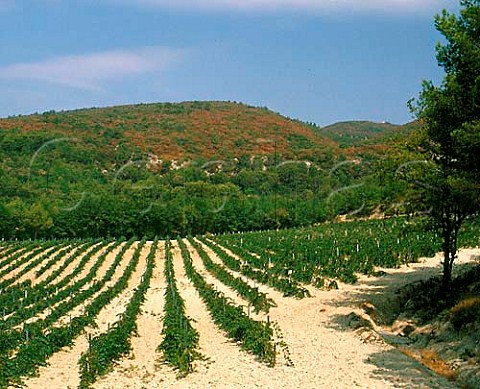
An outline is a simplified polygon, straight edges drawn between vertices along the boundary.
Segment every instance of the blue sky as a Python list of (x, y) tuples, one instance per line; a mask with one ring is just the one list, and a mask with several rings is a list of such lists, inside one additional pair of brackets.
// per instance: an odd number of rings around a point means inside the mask
[(442, 38), (433, 26), (433, 16), (444, 8), (458, 12), (458, 2), (453, 0), (114, 0), (0, 0), (1, 35), (0, 58), (0, 117), (45, 111), (146, 102), (205, 100), (227, 100), (267, 107), (288, 116), (325, 125), (344, 120), (368, 120), (404, 123), (412, 119), (405, 102), (419, 94), (422, 79), (431, 79), (438, 83), (444, 75), (436, 63), (434, 45)]

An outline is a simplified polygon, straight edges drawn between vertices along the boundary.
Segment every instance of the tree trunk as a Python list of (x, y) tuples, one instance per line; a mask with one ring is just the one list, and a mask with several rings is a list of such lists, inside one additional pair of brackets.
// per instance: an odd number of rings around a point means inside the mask
[(457, 254), (457, 243), (458, 233), (463, 220), (460, 216), (454, 214), (454, 221), (449, 220), (444, 224), (443, 229), (443, 248), (444, 254), (443, 269), (442, 290), (448, 294), (452, 278), (452, 274), (453, 264)]
[(449, 294), (448, 293), (450, 286), (452, 276), (452, 272), (453, 260), (455, 253), (452, 252), (452, 241), (454, 238), (453, 230), (451, 221), (449, 217), (447, 217), (443, 226), (442, 237), (443, 235), (443, 251), (444, 255), (443, 264), (443, 268), (442, 289), (445, 294)]
[(448, 250), (447, 252), (444, 252), (443, 272), (442, 285), (442, 289), (446, 294), (449, 291), (451, 282), (452, 274), (452, 269), (453, 261), (451, 261), (451, 254)]

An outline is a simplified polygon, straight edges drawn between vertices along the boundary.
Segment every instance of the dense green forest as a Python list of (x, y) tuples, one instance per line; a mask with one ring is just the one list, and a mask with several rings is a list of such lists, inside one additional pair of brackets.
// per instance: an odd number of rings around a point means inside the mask
[(394, 213), (408, 211), (405, 201), (409, 188), (399, 169), (406, 161), (416, 160), (407, 142), (417, 126), (398, 126), (359, 122), (342, 123), (326, 129), (283, 117), (267, 109), (226, 102), (193, 102), (174, 104), (154, 104), (47, 113), (0, 119), (0, 236), (7, 239), (127, 236), (171, 236), (214, 232), (260, 230), (309, 225), (347, 214), (368, 215), (375, 211)]

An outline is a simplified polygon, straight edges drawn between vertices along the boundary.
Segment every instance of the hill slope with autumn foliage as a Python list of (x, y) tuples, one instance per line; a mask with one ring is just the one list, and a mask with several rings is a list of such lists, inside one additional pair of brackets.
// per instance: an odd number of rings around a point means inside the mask
[(305, 157), (319, 154), (336, 147), (335, 142), (315, 131), (304, 123), (286, 118), (265, 108), (257, 108), (238, 103), (222, 102), (187, 102), (181, 103), (144, 104), (103, 108), (95, 108), (61, 112), (47, 112), (39, 114), (0, 119), (0, 129), (20, 135), (27, 132), (39, 136), (44, 134), (79, 138), (83, 142), (89, 142), (94, 139), (99, 152), (112, 154), (112, 148), (122, 145), (139, 148), (142, 152), (155, 154), (163, 160), (212, 159), (238, 157), (242, 155), (256, 155), (273, 154), (276, 148), (278, 153), (288, 157), (300, 154)]
[[(380, 205), (394, 203), (402, 192), (396, 180), (394, 164), (400, 161), (397, 135), (403, 140), (402, 127), (385, 127), (382, 131), (368, 130), (376, 135), (351, 141), (346, 145), (337, 139), (348, 133), (357, 134), (370, 125), (360, 122), (343, 123), (327, 130), (291, 119), (266, 109), (230, 102), (186, 102), (178, 103), (144, 104), (38, 114), (0, 119), (0, 222), (0, 236), (10, 238), (63, 236), (76, 237), (123, 235), (165, 235), (290, 227), (320, 222), (340, 214), (367, 214)], [(396, 160), (385, 170), (383, 161), (390, 158), (391, 153)]]

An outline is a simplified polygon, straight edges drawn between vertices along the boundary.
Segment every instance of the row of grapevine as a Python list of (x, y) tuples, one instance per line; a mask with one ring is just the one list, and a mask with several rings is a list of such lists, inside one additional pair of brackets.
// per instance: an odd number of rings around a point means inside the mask
[[(27, 319), (32, 318), (38, 313), (48, 308), (52, 312), (56, 304), (60, 302), (65, 303), (67, 298), (71, 296), (85, 284), (89, 279), (86, 277), (79, 281), (68, 287), (70, 282), (83, 268), (88, 263), (92, 256), (102, 249), (104, 245), (92, 246), (93, 249), (84, 254), (82, 259), (76, 269), (66, 276), (60, 281), (56, 283), (51, 283), (59, 274), (62, 270), (63, 266), (55, 271), (46, 279), (32, 287), (30, 281), (20, 285), (14, 285), (7, 290), (3, 295), (10, 303), (7, 311), (12, 313), (6, 316), (7, 309), (4, 306), (2, 328), (12, 328)], [(83, 254), (85, 249), (90, 248), (85, 245), (79, 247), (71, 253), (70, 258), (72, 259)], [(59, 261), (65, 254), (62, 249), (56, 256)], [(106, 256), (110, 249), (106, 249), (103, 255)], [(21, 291), (20, 296), (15, 299), (15, 298)]]
[[(42, 253), (43, 246), (39, 249), (34, 250), (27, 255), (23, 255), (16, 261), (5, 269), (5, 274), (3, 274), (3, 279), (0, 283), (0, 303), (3, 308), (3, 320), (9, 312), (14, 312), (28, 304), (27, 298), (29, 295), (31, 299), (36, 295), (31, 293), (32, 289), (30, 279), (21, 282), (21, 277), (26, 275), (34, 268), (40, 264), (46, 259), (52, 257), (57, 259), (70, 250), (67, 242), (54, 247), (47, 246), (47, 250)], [(21, 263), (27, 263), (20, 271), (19, 269)], [(10, 274), (15, 269), (15, 274)], [(52, 255), (56, 251), (58, 255)], [(37, 258), (31, 261), (29, 259)]]
[(224, 284), (229, 286), (233, 289), (249, 303), (253, 307), (255, 312), (258, 313), (261, 311), (268, 313), (271, 307), (275, 306), (275, 302), (264, 293), (259, 291), (258, 287), (252, 287), (240, 278), (239, 277), (235, 277), (223, 266), (212, 261), (212, 260), (201, 245), (191, 237), (188, 239), (190, 243), (198, 253), (206, 269)]
[(37, 268), (43, 265), (44, 266), (54, 258), (61, 258), (73, 249), (80, 245), (80, 242), (75, 242), (73, 245), (68, 242), (64, 242), (52, 247), (48, 248), (47, 250), (31, 258), (23, 263), (22, 266), (18, 266), (9, 276), (9, 283), (16, 283), (21, 282), (26, 278), (27, 282), (36, 276), (35, 275), (31, 276), (32, 271)]
[(311, 284), (320, 287), (325, 286), (325, 278), (336, 279), (346, 282), (356, 282), (356, 273), (374, 274), (376, 266), (397, 267), (401, 264), (414, 261), (421, 256), (430, 256), (439, 250), (439, 242), (433, 233), (424, 232), (424, 228), (415, 222), (402, 218), (393, 219), (360, 221), (326, 224), (312, 228), (264, 232), (258, 232), (238, 234), (229, 234), (213, 237), (215, 242), (227, 248), (244, 259), (248, 258), (273, 277), (288, 277), (300, 283)]
[[(38, 367), (46, 364), (48, 357), (66, 345), (71, 345), (74, 340), (88, 326), (94, 325), (95, 315), (126, 287), (139, 261), (140, 253), (146, 241), (141, 241), (137, 246), (133, 255), (121, 276), (112, 286), (104, 288), (133, 241), (127, 242), (117, 254), (114, 261), (103, 277), (83, 290), (78, 286), (87, 284), (103, 262), (107, 254), (120, 245), (121, 241), (113, 243), (107, 242), (84, 249), (87, 245), (78, 247), (73, 253), (87, 252), (80, 262), (84, 265), (91, 262), (93, 255), (103, 249), (102, 253), (94, 263), (87, 276), (69, 286), (65, 283), (73, 278), (71, 274), (55, 283), (39, 283), (36, 289), (58, 288), (54, 296), (65, 297), (61, 292), (70, 292), (68, 297), (61, 300), (59, 305), (56, 297), (49, 299), (44, 296), (44, 301), (54, 304), (50, 313), (47, 317), (30, 322), (18, 329), (11, 327), (17, 315), (12, 316), (4, 322), (2, 359), (0, 361), (0, 387), (11, 385), (21, 385), (22, 377), (34, 374)], [(136, 289), (120, 319), (111, 326), (108, 331), (89, 340), (89, 349), (80, 357), (80, 388), (89, 388), (98, 377), (106, 373), (116, 360), (130, 351), (130, 338), (136, 331), (136, 320), (147, 289), (155, 262), (155, 253), (157, 245), (156, 240), (150, 250), (147, 260), (147, 266), (140, 285)], [(193, 370), (192, 360), (204, 357), (197, 351), (199, 335), (185, 315), (184, 304), (179, 295), (175, 282), (170, 243), (166, 241), (165, 276), (167, 282), (165, 312), (163, 320), (163, 330), (164, 340), (157, 350), (163, 353), (163, 360), (176, 365), (181, 376)], [(275, 346), (265, 338), (272, 331), (267, 323), (257, 323), (246, 317), (242, 312), (234, 325), (238, 327), (236, 337), (230, 333), (237, 341), (242, 341), (245, 348), (257, 354), (261, 360), (273, 366), (275, 357)], [(55, 324), (62, 315), (70, 312), (76, 305), (83, 304), (92, 296), (96, 297), (84, 307), (84, 314), (71, 318), (67, 325)], [(232, 321), (231, 318), (241, 312), (241, 308), (235, 307), (225, 299), (217, 298), (215, 303), (221, 303), (228, 316), (222, 322)], [(42, 299), (38, 299), (34, 305), (40, 307)], [(80, 263), (75, 269), (78, 274)], [(246, 337), (240, 334), (247, 332)], [(217, 321), (219, 316), (217, 308)]]
[(173, 266), (171, 248), (171, 241), (167, 239), (165, 247), (165, 267), (164, 272), (167, 283), (165, 294), (165, 300), (163, 326), (162, 334), (165, 336), (157, 350), (163, 352), (163, 359), (178, 370), (180, 376), (184, 376), (193, 371), (193, 361), (203, 357), (198, 350), (199, 334), (197, 330), (192, 327), (191, 320), (185, 315), (185, 304), (178, 292), (175, 280), (175, 274)]
[(468, 220), (464, 222), (460, 231), (459, 236), (459, 247), (480, 247), (480, 236), (479, 232), (480, 228), (480, 220), (476, 219)]
[[(111, 279), (128, 246), (133, 243), (133, 239), (125, 244), (117, 255), (115, 260), (101, 280), (94, 283), (87, 289), (81, 290), (81, 287), (92, 280), (98, 267), (94, 266), (86, 277), (65, 288), (64, 293), (56, 293), (53, 303), (61, 302), (46, 317), (26, 324), (21, 328), (10, 329), (3, 326), (0, 332), (2, 339), (2, 346), (0, 352), (0, 387), (4, 387), (10, 384), (20, 384), (22, 376), (34, 374), (40, 365), (45, 365), (49, 356), (63, 347), (72, 344), (74, 338), (78, 336), (87, 325), (93, 325), (95, 316), (109, 300), (102, 293), (86, 306), (83, 314), (73, 318), (66, 324), (58, 325), (59, 319), (70, 312), (75, 307), (82, 303), (102, 289), (105, 284)], [(99, 258), (96, 265), (104, 260), (107, 250)], [(65, 300), (65, 293), (71, 298)]]
[(240, 272), (247, 277), (261, 283), (269, 286), (283, 293), (284, 297), (295, 297), (300, 299), (310, 295), (309, 291), (294, 280), (287, 276), (272, 275), (269, 271), (269, 267), (265, 267), (261, 258), (256, 257), (246, 250), (239, 247), (237, 251), (237, 255), (233, 254), (229, 254), (225, 248), (220, 246), (214, 242), (204, 237), (197, 238), (211, 248), (214, 253), (219, 257), (228, 268), (234, 271)]
[(189, 251), (186, 245), (181, 238), (177, 238), (177, 242), (180, 248), (183, 259), (185, 270), (188, 277), (194, 285), (208, 308), (215, 323), (218, 327), (225, 331), (230, 338), (241, 345), (242, 348), (256, 356), (260, 361), (265, 363), (270, 366), (274, 366), (276, 361), (276, 349), (273, 337), (273, 330), (270, 323), (266, 322), (253, 320), (243, 311), (242, 307), (235, 305), (221, 293), (216, 290), (212, 285), (208, 284), (200, 274), (194, 269)]
[[(61, 253), (58, 253), (47, 262), (39, 269), (35, 273), (35, 279), (41, 276), (45, 273), (55, 265), (57, 265), (61, 257)], [(71, 244), (71, 248), (79, 249), (83, 251), (90, 247), (93, 247), (97, 245), (101, 242), (104, 244), (106, 244), (110, 241), (93, 240), (89, 241), (80, 241), (76, 244)], [(75, 252), (78, 253), (78, 251)]]
[[(19, 242), (15, 242), (15, 244), (10, 245), (2, 254), (2, 258), (3, 258), (0, 262), (0, 269), (2, 269), (8, 264), (27, 253), (31, 250), (38, 246), (37, 242), (30, 242), (26, 244)], [(2, 271), (3, 274), (3, 269)]]
[[(105, 374), (116, 360), (130, 352), (131, 348), (130, 338), (137, 330), (136, 320), (145, 297), (146, 291), (150, 285), (150, 281), (155, 263), (155, 255), (159, 239), (155, 239), (150, 248), (149, 254), (147, 256), (147, 265), (140, 284), (136, 289), (120, 318), (107, 332), (99, 335), (89, 340), (89, 348), (87, 352), (83, 353), (79, 361), (80, 369), (81, 373), (80, 388), (84, 389), (88, 388), (96, 381), (97, 377)], [(135, 252), (130, 266), (116, 284), (116, 285), (107, 292), (112, 298), (125, 288), (132, 271), (138, 263), (143, 245), (146, 243), (143, 239), (138, 246)]]
[[(59, 248), (57, 246), (58, 242), (52, 241), (48, 241), (43, 244), (35, 247), (32, 251), (26, 252), (17, 252), (5, 260), (3, 270), (0, 271), (0, 278), (4, 279), (0, 283), (0, 289), (3, 289), (14, 283), (19, 277), (27, 272), (40, 263), (53, 252)], [(23, 265), (24, 267), (20, 274), (16, 271), (16, 275), (12, 277), (6, 278), (9, 274), (21, 268)], [(69, 244), (63, 242), (62, 246)], [(24, 270), (26, 266), (28, 270)]]

